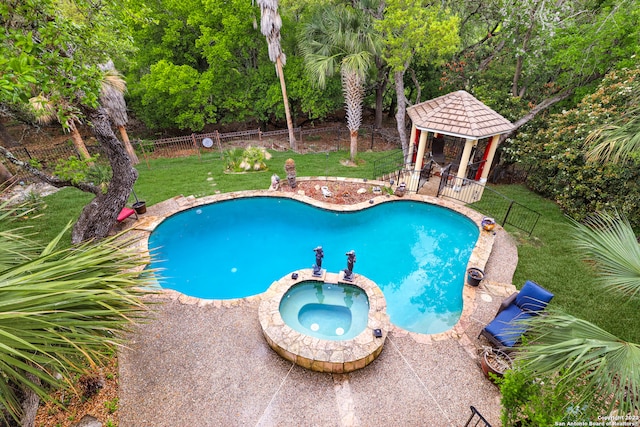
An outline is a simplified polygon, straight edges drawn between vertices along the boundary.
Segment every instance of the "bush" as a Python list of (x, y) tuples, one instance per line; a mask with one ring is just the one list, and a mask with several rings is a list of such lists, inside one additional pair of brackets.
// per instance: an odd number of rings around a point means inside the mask
[(228, 150), (223, 153), (225, 170), (233, 172), (258, 171), (267, 169), (265, 161), (268, 153), (262, 148), (258, 147), (249, 147), (245, 149), (237, 148)]
[(640, 213), (637, 208), (637, 202), (640, 198), (640, 188), (638, 184), (640, 176), (640, 167), (636, 164), (628, 165), (594, 162), (588, 162), (585, 158), (585, 141), (591, 132), (621, 117), (640, 89), (640, 69), (611, 72), (603, 81), (595, 93), (584, 98), (576, 108), (551, 116), (544, 127), (531, 134), (520, 134), (517, 140), (510, 145), (512, 152), (517, 154), (523, 162), (531, 164), (533, 168), (529, 175), (528, 184), (532, 189), (556, 201), (568, 215), (579, 220), (594, 212), (614, 208), (628, 217), (634, 227), (640, 227)]

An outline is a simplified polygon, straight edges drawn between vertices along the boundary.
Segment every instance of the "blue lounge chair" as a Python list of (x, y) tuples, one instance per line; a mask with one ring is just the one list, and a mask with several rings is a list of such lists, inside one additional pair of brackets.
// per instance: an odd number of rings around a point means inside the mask
[(495, 318), (482, 330), (480, 334), (486, 337), (494, 346), (509, 349), (513, 347), (519, 342), (521, 337), (526, 331), (526, 325), (519, 321), (532, 317), (544, 310), (554, 295), (533, 281), (527, 281), (521, 290), (513, 294), (503, 301)]

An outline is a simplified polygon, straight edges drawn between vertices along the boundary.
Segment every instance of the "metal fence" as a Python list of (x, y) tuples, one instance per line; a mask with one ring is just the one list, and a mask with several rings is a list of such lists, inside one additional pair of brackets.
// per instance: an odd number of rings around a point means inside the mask
[(374, 161), (373, 169), (374, 169), (372, 179), (387, 180), (391, 178), (397, 178), (401, 172), (400, 172), (405, 166), (405, 158), (402, 150), (400, 150), (391, 152), (385, 156)]
[[(538, 222), (541, 215), (537, 212), (505, 196), (491, 188), (469, 179), (456, 177), (447, 169), (443, 170), (438, 196), (443, 196), (464, 202), (470, 207), (475, 210), (493, 218), (503, 227), (508, 224), (525, 232), (531, 235)], [(445, 191), (447, 187), (455, 189), (455, 191)]]
[[(197, 134), (154, 140), (140, 140), (131, 142), (137, 150), (146, 158), (175, 157), (201, 155), (205, 153), (217, 151), (221, 153), (225, 150), (241, 146), (256, 145), (283, 151), (289, 149), (288, 133), (287, 129), (264, 132), (258, 129), (224, 133), (216, 131), (209, 133)], [(304, 146), (304, 152), (325, 151), (337, 151), (348, 148), (350, 135), (345, 126), (294, 128), (294, 133), (299, 147)], [(363, 125), (359, 132), (360, 144), (370, 145), (373, 149), (376, 139), (386, 141), (387, 129), (376, 129), (371, 126)], [(330, 142), (330, 147), (317, 147), (314, 143), (322, 133)]]

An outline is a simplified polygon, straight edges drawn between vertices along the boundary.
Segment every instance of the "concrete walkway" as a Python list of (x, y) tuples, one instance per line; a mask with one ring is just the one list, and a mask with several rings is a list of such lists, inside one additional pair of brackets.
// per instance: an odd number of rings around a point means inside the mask
[(182, 298), (176, 293), (164, 294), (153, 307), (152, 315), (132, 332), (127, 348), (119, 353), (120, 385), (120, 427), (262, 426), (463, 426), (470, 415), (470, 405), (475, 406), (494, 427), (500, 426), (500, 392), (482, 374), (478, 356), (486, 342), (477, 338), (481, 328), (493, 318), (502, 299), (515, 290), (511, 282), (517, 262), (517, 248), (507, 233), (498, 226), (492, 248), (485, 266), (485, 280), (476, 288), (470, 288), (472, 312), (457, 324), (454, 333), (433, 335), (416, 334), (394, 327), (388, 337), (381, 355), (367, 367), (348, 374), (330, 374), (308, 371), (281, 358), (266, 344), (258, 319), (259, 298), (252, 298), (203, 304), (192, 298)]

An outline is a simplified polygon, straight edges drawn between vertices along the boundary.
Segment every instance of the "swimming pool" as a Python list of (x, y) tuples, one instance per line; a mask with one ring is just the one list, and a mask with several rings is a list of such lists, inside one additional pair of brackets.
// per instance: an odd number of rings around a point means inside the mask
[(163, 269), (161, 286), (200, 298), (221, 299), (239, 298), (264, 292), (273, 281), (296, 269), (311, 268), (315, 261), (314, 247), (321, 245), (324, 250), (323, 268), (330, 272), (338, 272), (346, 267), (346, 252), (354, 249), (358, 257), (353, 272), (365, 275), (378, 284), (387, 299), (387, 310), (393, 323), (407, 330), (423, 333), (437, 333), (445, 331), (455, 325), (462, 311), (462, 295), (466, 266), (479, 234), (478, 227), (470, 220), (457, 212), (431, 204), (401, 200), (374, 205), (370, 208), (354, 212), (339, 212), (321, 209), (292, 199), (273, 197), (253, 197), (235, 199), (196, 207), (169, 217), (156, 228), (149, 238), (149, 249), (155, 249), (155, 257), (150, 267)]

